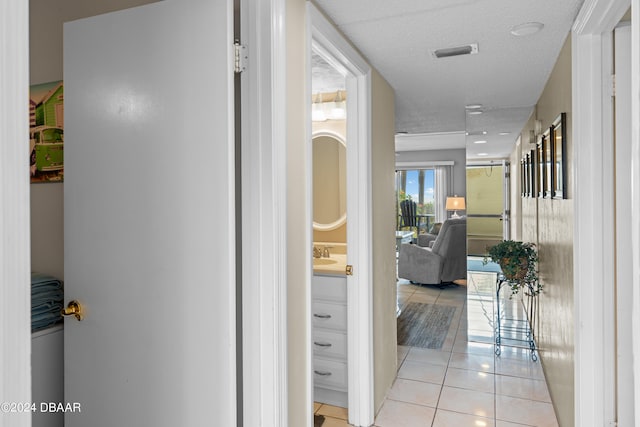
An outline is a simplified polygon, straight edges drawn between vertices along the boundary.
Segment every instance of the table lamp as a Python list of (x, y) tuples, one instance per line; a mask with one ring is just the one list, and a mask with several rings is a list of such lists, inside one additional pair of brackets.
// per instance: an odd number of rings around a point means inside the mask
[(457, 214), (457, 210), (466, 210), (465, 202), (465, 198), (456, 195), (452, 197), (447, 197), (446, 202), (446, 211), (454, 211), (451, 218), (459, 218), (461, 217)]

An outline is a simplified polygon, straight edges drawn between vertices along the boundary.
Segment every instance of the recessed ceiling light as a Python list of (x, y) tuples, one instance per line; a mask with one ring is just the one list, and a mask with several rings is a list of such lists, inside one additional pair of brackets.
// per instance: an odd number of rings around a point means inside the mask
[(473, 131), (471, 132), (466, 132), (466, 135), (469, 136), (485, 135), (488, 133), (485, 131)]
[(470, 104), (465, 106), (465, 109), (477, 109), (482, 108), (483, 105), (481, 104)]
[(476, 144), (483, 144), (488, 142), (485, 140), (478, 140), (473, 142)]
[(471, 115), (478, 115), (483, 114), (483, 111), (481, 110), (472, 110), (468, 112)]
[(476, 155), (481, 156), (488, 156), (488, 153), (479, 153)]
[(501, 136), (505, 136), (510, 134), (510, 132), (500, 132), (499, 135)]
[(515, 36), (525, 36), (532, 35), (540, 31), (544, 26), (544, 24), (537, 22), (528, 22), (521, 24), (517, 25), (511, 28), (510, 33)]

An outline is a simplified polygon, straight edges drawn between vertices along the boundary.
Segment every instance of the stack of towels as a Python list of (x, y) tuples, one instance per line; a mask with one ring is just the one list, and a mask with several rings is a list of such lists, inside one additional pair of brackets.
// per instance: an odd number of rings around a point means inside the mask
[(61, 311), (63, 307), (64, 294), (62, 281), (47, 275), (32, 272), (31, 279), (31, 326), (32, 332), (48, 328), (62, 321)]

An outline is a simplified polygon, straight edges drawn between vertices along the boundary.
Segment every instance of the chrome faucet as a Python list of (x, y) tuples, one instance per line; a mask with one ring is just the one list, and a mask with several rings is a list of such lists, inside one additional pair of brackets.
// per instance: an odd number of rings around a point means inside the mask
[(313, 249), (313, 257), (316, 258), (321, 258), (322, 256), (322, 252), (319, 247), (314, 246)]

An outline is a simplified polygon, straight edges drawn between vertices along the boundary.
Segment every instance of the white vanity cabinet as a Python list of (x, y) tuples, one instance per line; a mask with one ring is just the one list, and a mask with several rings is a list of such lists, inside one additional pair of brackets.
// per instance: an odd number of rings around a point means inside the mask
[(312, 291), (312, 337), (313, 359), (314, 401), (347, 408), (347, 300), (346, 277), (338, 275), (321, 275), (317, 274), (313, 276)]

